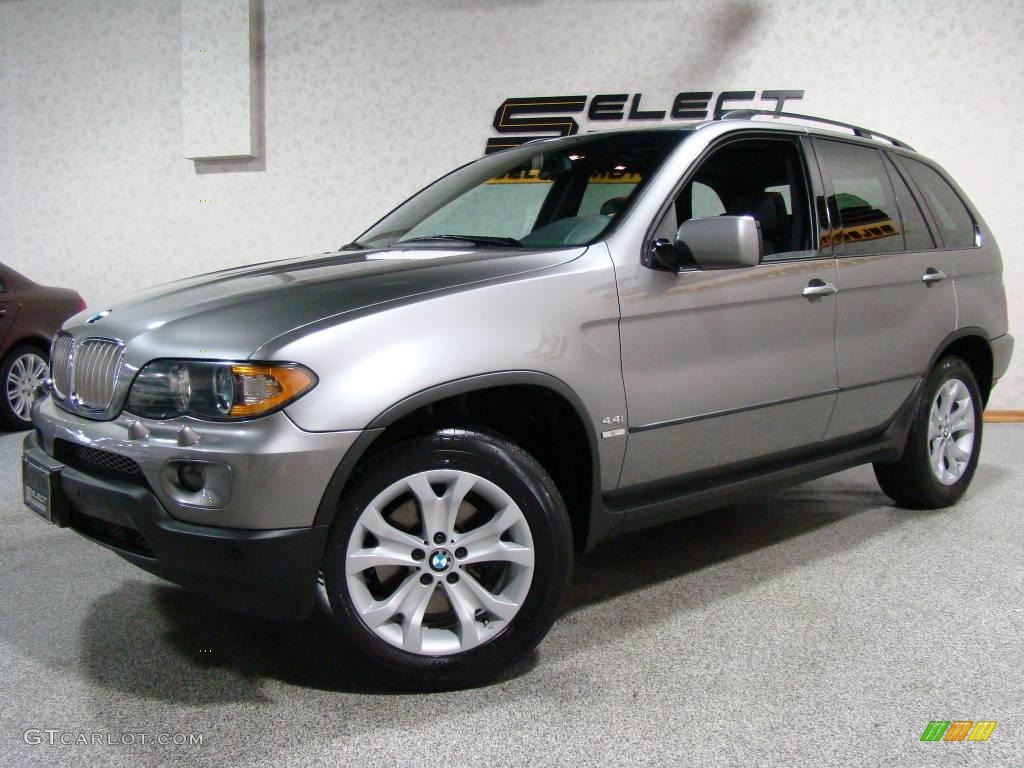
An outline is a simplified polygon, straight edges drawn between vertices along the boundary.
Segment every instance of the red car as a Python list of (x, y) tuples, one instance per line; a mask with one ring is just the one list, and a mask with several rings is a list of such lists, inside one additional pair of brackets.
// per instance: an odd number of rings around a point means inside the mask
[(36, 389), (48, 375), (48, 360), (50, 343), (54, 334), (65, 320), (85, 308), (86, 304), (79, 294), (73, 290), (39, 285), (0, 262), (0, 426), (15, 430), (31, 428), (30, 409)]

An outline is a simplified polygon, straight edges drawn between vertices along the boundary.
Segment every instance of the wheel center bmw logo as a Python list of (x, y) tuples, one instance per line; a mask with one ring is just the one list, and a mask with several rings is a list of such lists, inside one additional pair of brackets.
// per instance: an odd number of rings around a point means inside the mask
[(439, 573), (449, 569), (452, 562), (452, 557), (446, 550), (435, 550), (430, 556), (429, 561), (429, 565), (432, 570)]

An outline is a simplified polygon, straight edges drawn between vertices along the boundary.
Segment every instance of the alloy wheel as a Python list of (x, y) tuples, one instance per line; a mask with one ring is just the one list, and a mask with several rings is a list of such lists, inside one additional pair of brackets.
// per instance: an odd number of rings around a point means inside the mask
[(529, 593), (534, 571), (534, 547), (530, 528), (519, 506), (500, 486), (478, 475), (461, 470), (441, 469), (411, 474), (381, 491), (359, 515), (347, 545), (345, 567), (346, 584), (353, 606), (365, 625), (392, 646), (420, 655), (441, 656), (464, 652), (495, 639), (516, 615)]
[(950, 378), (940, 387), (932, 403), (928, 426), (928, 446), (931, 470), (937, 479), (944, 485), (953, 485), (962, 477), (970, 461), (974, 446), (975, 428), (975, 417), (973, 403), (969, 388), (960, 379)]
[(47, 362), (43, 357), (35, 353), (27, 352), (18, 356), (10, 367), (6, 382), (6, 396), (11, 409), (17, 417), (25, 421), (30, 421), (30, 412), (36, 388), (40, 386), (49, 374)]

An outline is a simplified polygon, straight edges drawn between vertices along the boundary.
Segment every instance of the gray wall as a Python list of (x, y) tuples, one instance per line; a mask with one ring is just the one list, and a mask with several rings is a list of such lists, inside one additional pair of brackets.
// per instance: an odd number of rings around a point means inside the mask
[[(1017, 144), (1022, 119), (1024, 3), (830, 2), (595, 0), (320, 2), (264, 0), (259, 134), (262, 151), (255, 161), (190, 161), (182, 156), (181, 6), (176, 0), (3, 0), (0, 4), (0, 259), (37, 280), (76, 286), (92, 306), (146, 285), (205, 270), (335, 248), (431, 178), (481, 153), (497, 105), (507, 96), (644, 92), (645, 103), (663, 109), (680, 90), (803, 88), (808, 92), (799, 110), (862, 123), (899, 136), (946, 165), (981, 208), (1003, 246), (1011, 306), (1011, 331), (1024, 335), (1024, 313), (1016, 299), (1024, 285), (1024, 268), (1016, 253), (1024, 228), (1016, 209), (1024, 160)], [(994, 397), (993, 408), (1024, 408), (1024, 352)]]

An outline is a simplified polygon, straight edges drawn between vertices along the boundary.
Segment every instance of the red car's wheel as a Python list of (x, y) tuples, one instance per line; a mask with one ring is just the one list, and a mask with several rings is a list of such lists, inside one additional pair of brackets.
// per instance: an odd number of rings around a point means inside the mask
[(48, 364), (44, 353), (38, 348), (28, 345), (22, 345), (15, 348), (4, 358), (0, 371), (0, 381), (2, 385), (0, 392), (0, 423), (11, 429), (28, 429), (32, 426), (30, 411), (36, 390), (48, 376)]

